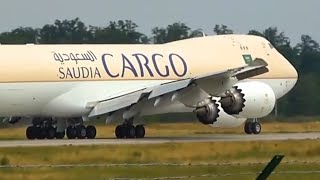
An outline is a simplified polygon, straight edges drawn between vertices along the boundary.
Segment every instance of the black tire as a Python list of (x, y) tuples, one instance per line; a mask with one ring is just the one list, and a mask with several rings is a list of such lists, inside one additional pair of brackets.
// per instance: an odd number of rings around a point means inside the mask
[(86, 137), (89, 139), (94, 139), (96, 136), (96, 131), (97, 133), (95, 126), (90, 125), (86, 127)]
[(129, 138), (135, 138), (135, 127), (130, 125), (128, 127), (127, 125), (126, 132), (126, 137)]
[(63, 139), (65, 136), (65, 131), (59, 132), (56, 131), (55, 135), (56, 139)]
[(249, 122), (246, 122), (244, 126), (244, 130), (246, 134), (250, 134), (254, 133), (252, 131), (252, 129), (251, 126), (252, 128), (251, 124), (253, 123)]
[(78, 125), (77, 127), (76, 125), (76, 130), (77, 138), (80, 139), (85, 139), (86, 137), (86, 127), (83, 125)]
[(262, 129), (261, 126), (262, 125), (258, 122), (254, 122), (252, 123), (251, 124), (251, 130), (253, 134), (260, 134)]
[(74, 127), (70, 126), (68, 126), (66, 133), (66, 134), (69, 140), (70, 139), (75, 139), (77, 135), (76, 129)]
[(49, 139), (54, 139), (56, 134), (56, 129), (52, 126), (50, 126), (46, 128), (47, 132), (46, 133), (46, 138)]
[(115, 134), (117, 138), (124, 138), (125, 136), (125, 128), (126, 130), (125, 126), (121, 125), (118, 125), (115, 130)]
[(145, 129), (143, 125), (137, 125), (135, 128), (135, 134), (136, 138), (144, 138), (145, 134)]
[(40, 139), (45, 139), (47, 136), (47, 128), (41, 127), (37, 127), (37, 133), (38, 131), (37, 136), (37, 138)]
[(28, 126), (30, 127), (27, 127), (26, 131), (26, 135), (27, 139), (32, 140), (36, 138), (37, 136), (37, 134), (35, 133), (37, 133), (35, 128), (37, 127), (32, 126)]
[(33, 131), (35, 139), (39, 139), (40, 134), (41, 132), (41, 128), (39, 127), (33, 126)]

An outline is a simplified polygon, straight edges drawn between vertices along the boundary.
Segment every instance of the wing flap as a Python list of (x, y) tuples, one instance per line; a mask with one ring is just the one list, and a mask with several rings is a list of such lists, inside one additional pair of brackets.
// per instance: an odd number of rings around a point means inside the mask
[(90, 117), (96, 116), (109, 113), (115, 111), (132, 105), (138, 102), (144, 93), (144, 90), (140, 90), (133, 93), (128, 94), (118, 97), (103, 101), (97, 103), (90, 113), (89, 116)]
[(176, 91), (180, 89), (182, 89), (186, 87), (190, 84), (191, 79), (185, 79), (183, 80), (175, 81), (163, 84), (160, 85), (154, 88), (151, 93), (149, 97), (147, 98), (149, 99), (163, 95), (171, 92)]

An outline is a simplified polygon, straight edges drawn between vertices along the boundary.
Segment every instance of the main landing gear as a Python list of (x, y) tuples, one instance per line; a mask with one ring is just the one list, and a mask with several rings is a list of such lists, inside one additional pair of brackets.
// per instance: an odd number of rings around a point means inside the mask
[(118, 125), (115, 130), (115, 134), (117, 138), (144, 138), (145, 136), (145, 129), (143, 125), (139, 125), (135, 126), (133, 125), (133, 121), (131, 118), (130, 120), (126, 120), (122, 125)]
[(60, 139), (64, 138), (65, 134), (64, 132), (57, 132), (55, 127), (51, 126), (44, 127), (42, 126), (29, 126), (26, 130), (26, 137), (29, 139), (53, 139), (55, 138)]
[(245, 133), (248, 134), (260, 134), (262, 129), (261, 124), (257, 121), (259, 120), (255, 118), (255, 119), (252, 120), (254, 121), (249, 121), (245, 123), (244, 128)]
[(90, 125), (86, 127), (82, 124), (76, 124), (72, 123), (72, 125), (69, 125), (66, 130), (62, 127), (63, 130), (59, 132), (57, 127), (53, 126), (56, 122), (55, 122), (51, 119), (45, 119), (35, 118), (32, 123), (33, 125), (28, 127), (26, 130), (26, 135), (27, 139), (63, 139), (66, 135), (68, 139), (77, 139), (75, 138), (82, 139), (94, 139), (96, 136), (96, 130), (95, 126)]
[(86, 127), (83, 125), (77, 125), (75, 126), (68, 126), (66, 132), (66, 136), (67, 134), (68, 139), (77, 139), (75, 138), (82, 139), (86, 139), (84, 138), (90, 139), (94, 139), (96, 136), (96, 130), (95, 126), (90, 125)]

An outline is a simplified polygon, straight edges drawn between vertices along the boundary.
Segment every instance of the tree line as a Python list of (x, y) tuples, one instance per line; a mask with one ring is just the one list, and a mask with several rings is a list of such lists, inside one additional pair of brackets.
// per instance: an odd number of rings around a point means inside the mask
[[(138, 25), (130, 20), (111, 21), (105, 26), (95, 26), (87, 25), (78, 18), (69, 20), (57, 20), (52, 24), (46, 24), (41, 28), (21, 27), (8, 32), (4, 32), (0, 34), (0, 44), (24, 44), (28, 43), (43, 44), (140, 44), (149, 44), (153, 43), (158, 44), (200, 36), (204, 36), (200, 29), (192, 29), (184, 23), (178, 22), (169, 25), (165, 27), (156, 27), (151, 30), (151, 37), (137, 31)], [(297, 84), (293, 90), (278, 102), (278, 109), (279, 115), (286, 117), (295, 116), (316, 116), (320, 115), (320, 96), (318, 92), (320, 89), (320, 48), (318, 43), (306, 34), (302, 35), (299, 43), (294, 46), (290, 43), (290, 38), (286, 36), (284, 32), (280, 32), (276, 27), (269, 27), (261, 32), (256, 30), (250, 30), (247, 34), (260, 36), (265, 38), (271, 42), (275, 48), (291, 62), (297, 70), (299, 74), (299, 79)], [(224, 25), (214, 25), (213, 32), (218, 35), (223, 34), (232, 34), (235, 32)]]

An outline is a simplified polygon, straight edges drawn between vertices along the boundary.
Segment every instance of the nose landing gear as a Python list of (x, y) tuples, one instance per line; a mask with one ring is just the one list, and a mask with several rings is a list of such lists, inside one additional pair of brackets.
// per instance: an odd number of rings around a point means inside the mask
[(261, 124), (259, 123), (257, 118), (256, 118), (254, 119), (252, 120), (254, 121), (249, 121), (245, 123), (244, 128), (245, 133), (248, 134), (260, 134), (262, 129)]

